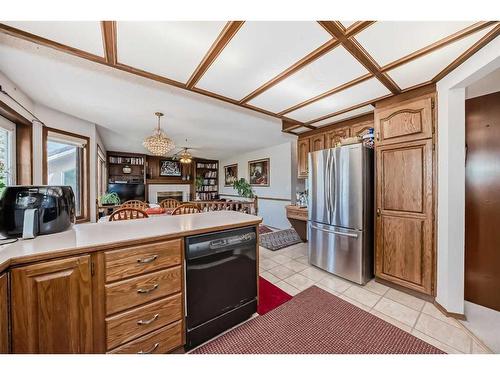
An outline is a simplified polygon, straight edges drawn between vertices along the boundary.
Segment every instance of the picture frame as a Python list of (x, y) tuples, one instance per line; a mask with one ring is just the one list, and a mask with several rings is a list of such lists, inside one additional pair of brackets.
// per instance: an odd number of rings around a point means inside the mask
[(268, 187), (270, 186), (270, 158), (262, 158), (264, 159), (253, 160), (248, 162), (248, 166), (249, 182), (251, 186)]
[(170, 160), (166, 159), (163, 159), (159, 161), (159, 175), (163, 177), (181, 177), (182, 174), (181, 169), (181, 165), (179, 161)]
[(234, 182), (239, 179), (238, 178), (238, 164), (230, 164), (232, 165), (228, 165), (224, 166), (224, 186), (227, 187), (232, 187)]

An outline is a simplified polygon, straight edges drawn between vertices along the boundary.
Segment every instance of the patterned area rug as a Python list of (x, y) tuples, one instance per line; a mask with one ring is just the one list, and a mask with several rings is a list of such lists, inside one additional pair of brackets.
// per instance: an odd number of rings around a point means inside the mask
[(277, 231), (271, 233), (267, 233), (260, 235), (260, 246), (264, 247), (270, 250), (274, 251), (302, 242), (299, 236), (295, 230), (293, 228), (289, 229)]
[(266, 314), (255, 318), (191, 352), (195, 354), (444, 354), (442, 351), (402, 330), (363, 310), (317, 287), (313, 286), (298, 294), (294, 298)]
[(260, 226), (259, 224), (259, 234), (261, 235), (266, 233), (270, 233), (274, 231), (273, 230), (265, 225), (261, 224)]

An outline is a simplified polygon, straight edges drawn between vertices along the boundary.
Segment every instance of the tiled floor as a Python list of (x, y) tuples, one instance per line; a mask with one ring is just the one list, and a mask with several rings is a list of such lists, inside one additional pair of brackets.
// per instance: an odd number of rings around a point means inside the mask
[(406, 331), (448, 353), (492, 353), (489, 349), (477, 338), (454, 319), (444, 316), (433, 304), (383, 285), (372, 280), (363, 287), (330, 274), (308, 264), (307, 253), (307, 244), (302, 243), (277, 251), (273, 251), (260, 247), (260, 275), (289, 294), (294, 295), (311, 286), (315, 285)]

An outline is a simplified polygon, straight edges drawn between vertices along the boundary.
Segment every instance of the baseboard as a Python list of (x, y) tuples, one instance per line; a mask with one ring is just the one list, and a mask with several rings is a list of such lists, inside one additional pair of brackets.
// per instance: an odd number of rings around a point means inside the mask
[(450, 312), (448, 311), (441, 305), (435, 300), (434, 301), (434, 306), (442, 313), (446, 316), (449, 317), (451, 317), (458, 320), (466, 320), (466, 318), (465, 314), (462, 314)]

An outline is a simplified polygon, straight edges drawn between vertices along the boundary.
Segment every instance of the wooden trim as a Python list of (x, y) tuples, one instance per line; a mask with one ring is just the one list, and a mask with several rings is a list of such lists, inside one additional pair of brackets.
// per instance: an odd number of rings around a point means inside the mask
[(466, 318), (465, 314), (455, 313), (447, 311), (446, 309), (435, 300), (434, 299), (433, 303), (436, 308), (443, 314), (448, 317), (450, 317), (459, 320), (466, 320)]
[(375, 23), (377, 21), (357, 21), (351, 25), (346, 29), (344, 27), (346, 37), (351, 37), (368, 27)]
[(496, 23), (495, 21), (481, 21), (483, 22), (478, 22), (466, 28), (444, 38), (401, 58), (382, 67), (380, 71), (385, 72), (391, 70), (423, 56), (441, 48), (455, 42), (481, 30)]
[(105, 53), (107, 63), (112, 64), (117, 64), (117, 38), (116, 25), (116, 21), (101, 21), (102, 36), (103, 40), (103, 45)]
[(32, 122), (18, 112), (16, 111), (0, 99), (0, 115), (4, 117), (10, 121), (16, 124), (20, 124), (28, 126), (32, 126)]
[(304, 67), (332, 50), (337, 47), (340, 43), (336, 40), (332, 39), (322, 45), (313, 51), (279, 74), (259, 87), (239, 101), (241, 103), (245, 103), (251, 100), (277, 84), (295, 73)]
[(85, 181), (83, 186), (84, 190), (82, 197), (81, 215), (76, 217), (76, 223), (82, 223), (90, 220), (90, 146), (90, 139), (89, 137), (63, 130), (43, 126), (42, 131), (42, 183), (46, 185), (48, 182), (48, 165), (47, 142), (48, 132), (58, 133), (86, 140), (87, 143), (84, 152), (83, 168), (82, 175)]
[(228, 21), (225, 26), (200, 63), (191, 76), (186, 84), (186, 88), (191, 88), (195, 86), (216, 59), (242, 26), (244, 25), (244, 21)]
[(295, 121), (293, 121), (282, 119), (282, 131), (285, 132), (290, 132), (290, 131), (301, 127), (305, 127), (310, 129), (314, 129), (317, 127), (310, 125), (306, 125), (302, 123)]
[(304, 132), (299, 134), (298, 138), (301, 139), (318, 134), (322, 134), (329, 131), (351, 126), (366, 122), (374, 122), (374, 112), (369, 113), (364, 114), (348, 119), (346, 119), (329, 124), (323, 126), (310, 131)]
[(473, 45), (463, 53), (432, 79), (432, 82), (436, 82), (440, 80), (460, 65), (470, 57), (491, 41), (497, 37), (500, 33), (500, 23), (496, 27), (489, 32)]
[(398, 105), (402, 102), (408, 100), (415, 99), (424, 96), (428, 95), (435, 94), (436, 90), (436, 83), (430, 83), (425, 85), (417, 87), (417, 88), (406, 91), (398, 95), (394, 96), (381, 100), (380, 100), (375, 103), (376, 108), (389, 107), (394, 105)]

